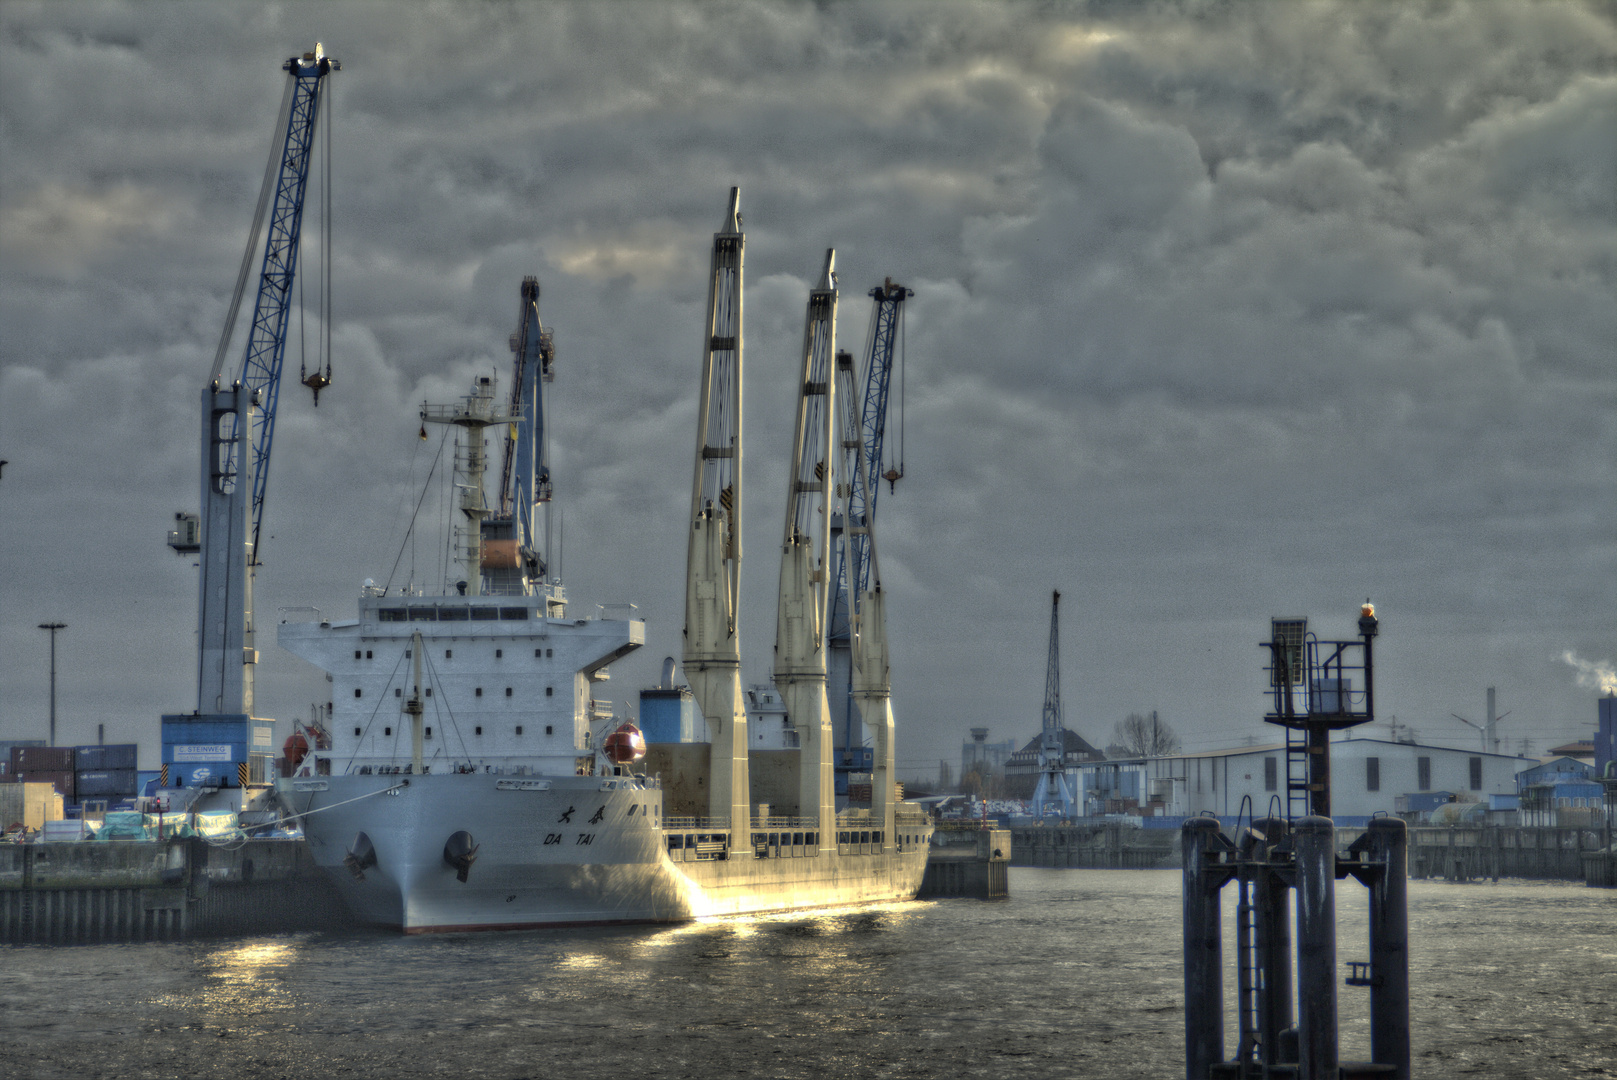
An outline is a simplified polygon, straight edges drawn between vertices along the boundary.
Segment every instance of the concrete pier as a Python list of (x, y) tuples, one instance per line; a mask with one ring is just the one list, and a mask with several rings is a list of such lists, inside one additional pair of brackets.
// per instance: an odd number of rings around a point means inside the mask
[(934, 836), (918, 898), (970, 897), (982, 899), (996, 899), (1008, 896), (1008, 868), (1011, 864), (1012, 836), (1010, 830), (996, 829), (951, 832), (937, 831)]
[(25, 844), (0, 846), (0, 942), (55, 944), (173, 940), (231, 934), (341, 928), (354, 925), (344, 905), (301, 841), (261, 839), (216, 846), (195, 837), (171, 840)]

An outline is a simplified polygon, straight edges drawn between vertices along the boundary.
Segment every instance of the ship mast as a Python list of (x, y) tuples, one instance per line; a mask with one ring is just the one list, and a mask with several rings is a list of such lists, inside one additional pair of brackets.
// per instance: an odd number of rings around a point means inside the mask
[(741, 555), (742, 363), (742, 294), (744, 237), (739, 209), (739, 188), (732, 188), (724, 221), (713, 240), (707, 317), (702, 340), (702, 383), (695, 450), (687, 572), (684, 668), (695, 702), (708, 723), (710, 744), (709, 817), (725, 820), (740, 844), (750, 823), (747, 724), (741, 688), (737, 619)]
[(437, 406), (423, 404), (420, 415), (423, 424), (449, 424), (461, 429), (456, 452), (454, 484), (458, 492), (461, 517), (454, 529), (456, 555), (462, 569), (462, 579), (455, 584), (461, 595), (482, 595), (483, 521), (491, 515), (484, 489), (486, 458), (484, 430), (490, 426), (513, 424), (521, 418), (494, 403), (494, 379), (484, 376), (478, 378), (473, 391), (460, 405)]

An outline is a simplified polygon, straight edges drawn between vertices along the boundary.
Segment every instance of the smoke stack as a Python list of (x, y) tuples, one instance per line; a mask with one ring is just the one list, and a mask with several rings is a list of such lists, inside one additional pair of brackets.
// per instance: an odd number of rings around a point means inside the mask
[(1498, 740), (1496, 734), (1497, 715), (1496, 710), (1496, 692), (1494, 687), (1488, 687), (1486, 694), (1486, 703), (1485, 752), (1498, 753)]

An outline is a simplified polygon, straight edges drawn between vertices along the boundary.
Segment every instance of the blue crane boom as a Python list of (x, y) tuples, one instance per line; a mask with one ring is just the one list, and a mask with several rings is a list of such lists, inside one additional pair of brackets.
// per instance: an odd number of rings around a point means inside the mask
[(256, 423), (253, 435), (250, 558), (257, 564), (264, 501), (266, 494), (293, 285), (296, 275), (306, 188), (325, 76), (341, 64), (325, 56), (317, 44), (315, 52), (286, 60), (282, 67), (289, 72), (292, 91), (255, 305), (242, 370), (241, 386), (256, 397)]
[[(856, 708), (851, 707), (852, 671), (848, 660), (853, 622), (861, 598), (870, 588), (874, 560), (872, 530), (881, 479), (893, 484), (902, 476), (902, 464), (882, 470), (895, 355), (902, 328), (904, 303), (914, 292), (888, 279), (869, 293), (874, 302), (863, 364), (863, 393), (846, 393), (841, 475), (848, 486), (846, 510), (840, 523), (835, 586), (828, 623), (831, 665), (835, 672), (831, 689), (833, 715), (840, 720), (836, 756), (839, 794), (846, 791), (847, 773), (869, 771), (871, 766)], [(840, 377), (851, 382), (851, 356), (839, 354)]]

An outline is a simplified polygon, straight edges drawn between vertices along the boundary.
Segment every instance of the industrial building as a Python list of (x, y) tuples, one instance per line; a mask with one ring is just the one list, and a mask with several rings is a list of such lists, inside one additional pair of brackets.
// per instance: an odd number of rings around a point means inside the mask
[[(1209, 813), (1232, 818), (1244, 813), (1260, 817), (1273, 812), (1286, 813), (1286, 746), (1278, 744), (1151, 758), (1090, 762), (1077, 766), (1087, 814), (1124, 813), (1177, 818)], [(1490, 795), (1517, 793), (1517, 773), (1537, 762), (1513, 756), (1374, 739), (1342, 738), (1331, 742), (1331, 783), (1333, 816), (1342, 824), (1362, 823), (1377, 813), (1395, 813), (1399, 796), (1441, 791), (1454, 793), (1463, 801), (1487, 802)]]

